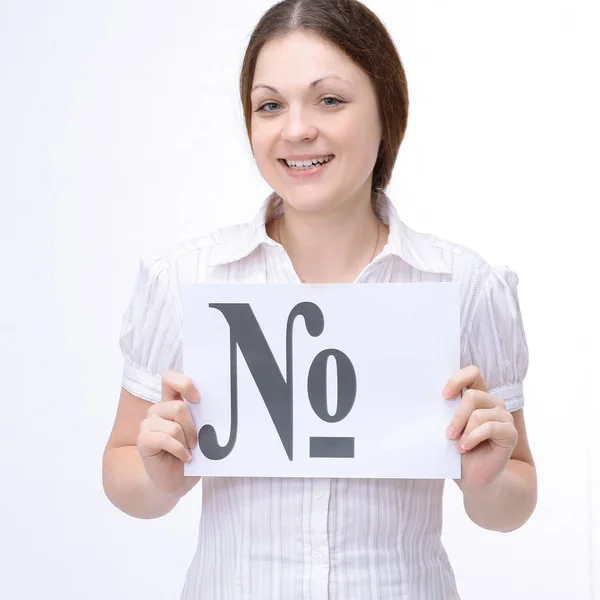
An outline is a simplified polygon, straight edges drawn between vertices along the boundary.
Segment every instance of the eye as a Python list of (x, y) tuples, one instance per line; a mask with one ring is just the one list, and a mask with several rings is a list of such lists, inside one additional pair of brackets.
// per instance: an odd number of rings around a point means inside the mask
[(268, 112), (273, 112), (273, 110), (264, 110), (266, 106), (271, 106), (276, 105), (274, 106), (279, 106), (278, 103), (274, 102), (267, 102), (258, 108), (256, 112), (261, 112), (259, 111)]
[(324, 105), (329, 106), (336, 106), (345, 102), (335, 97), (326, 97), (322, 99), (321, 102), (324, 102), (330, 100), (335, 101), (335, 103), (334, 104), (330, 103), (327, 103)]
[[(320, 102), (324, 102), (326, 107), (335, 107), (346, 103), (346, 102), (335, 97), (330, 96), (322, 98)], [(267, 109), (267, 107), (279, 107), (280, 105), (275, 102), (271, 101), (265, 103), (258, 108), (255, 112), (275, 112), (278, 108), (271, 108)]]

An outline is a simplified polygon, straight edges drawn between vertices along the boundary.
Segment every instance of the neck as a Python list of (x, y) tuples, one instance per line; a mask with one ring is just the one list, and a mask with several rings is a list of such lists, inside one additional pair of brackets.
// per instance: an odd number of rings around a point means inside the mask
[(375, 254), (380, 252), (385, 244), (388, 229), (379, 221), (373, 210), (370, 196), (353, 203), (347, 203), (343, 207), (317, 213), (309, 213), (295, 210), (292, 206), (285, 204), (282, 216), (271, 224), (270, 236), (284, 247), (301, 281), (318, 283), (333, 282), (353, 282)]

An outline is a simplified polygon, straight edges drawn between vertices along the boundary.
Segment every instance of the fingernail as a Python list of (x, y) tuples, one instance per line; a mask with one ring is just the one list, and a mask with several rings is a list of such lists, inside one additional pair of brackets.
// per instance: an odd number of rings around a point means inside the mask
[(446, 431), (446, 433), (447, 437), (452, 438), (454, 437), (456, 433), (456, 429), (452, 426), (449, 426)]
[(200, 398), (199, 392), (195, 389), (193, 389), (190, 396), (192, 401), (197, 402), (199, 402)]
[(188, 451), (186, 458), (186, 462), (189, 462), (190, 461), (192, 457), (190, 453)]
[(445, 386), (442, 393), (445, 398), (450, 398), (452, 393), (450, 388), (449, 386)]

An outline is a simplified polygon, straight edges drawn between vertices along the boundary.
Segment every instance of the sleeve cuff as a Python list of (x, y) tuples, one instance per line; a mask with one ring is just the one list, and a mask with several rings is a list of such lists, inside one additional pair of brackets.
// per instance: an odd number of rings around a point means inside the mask
[(131, 393), (141, 398), (155, 403), (161, 401), (162, 395), (162, 385), (161, 378), (125, 363), (123, 373), (122, 386)]
[(517, 383), (488, 390), (490, 394), (504, 401), (509, 412), (515, 411), (524, 407), (523, 383)]

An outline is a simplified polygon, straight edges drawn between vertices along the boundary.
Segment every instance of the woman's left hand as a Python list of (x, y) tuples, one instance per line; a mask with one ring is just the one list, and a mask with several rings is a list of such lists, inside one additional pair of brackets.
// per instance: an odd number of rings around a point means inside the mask
[(487, 386), (478, 368), (472, 364), (456, 372), (448, 381), (442, 395), (449, 399), (456, 398), (463, 388), (468, 388), (464, 393), (446, 432), (448, 438), (456, 441), (457, 450), (462, 454), (462, 473), (459, 485), (462, 491), (467, 495), (490, 488), (496, 481), (507, 465), (518, 440), (518, 433), (511, 414), (503, 401), (489, 394)]

